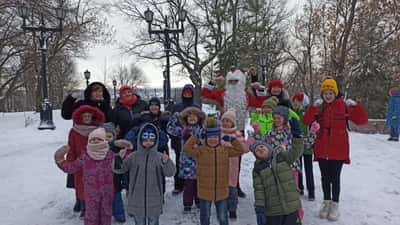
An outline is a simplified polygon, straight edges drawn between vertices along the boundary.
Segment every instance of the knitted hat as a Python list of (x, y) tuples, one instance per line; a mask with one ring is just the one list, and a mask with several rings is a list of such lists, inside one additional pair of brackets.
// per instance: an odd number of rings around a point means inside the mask
[(267, 107), (273, 110), (274, 109), (276, 108), (279, 102), (279, 100), (276, 96), (272, 96), (270, 97), (263, 102), (262, 107), (264, 107), (262, 108)]
[(337, 95), (338, 97), (339, 92), (336, 81), (333, 79), (329, 77), (325, 79), (322, 83), (320, 87), (320, 91), (321, 95), (324, 91), (328, 91), (329, 90), (334, 92), (336, 97)]
[(129, 90), (133, 92), (133, 88), (130, 86), (128, 85), (124, 85), (120, 87), (119, 92), (119, 94), (121, 97), (124, 91)]
[(389, 95), (392, 96), (400, 94), (400, 88), (398, 87), (392, 87), (389, 91)]
[(104, 128), (98, 128), (94, 130), (89, 134), (88, 139), (89, 140), (93, 139), (94, 138), (98, 138), (104, 141), (106, 140), (106, 132)]
[(116, 138), (116, 130), (114, 124), (111, 122), (107, 122), (109, 123), (105, 123), (100, 126), (100, 127), (104, 128), (106, 133), (112, 133), (114, 138), (115, 136)]
[(274, 87), (278, 87), (282, 89), (283, 88), (283, 84), (282, 81), (278, 80), (271, 80), (268, 84), (268, 89), (270, 90)]
[(235, 110), (231, 109), (230, 109), (224, 113), (221, 118), (221, 120), (226, 119), (230, 120), (234, 125), (235, 127), (236, 123), (236, 114)]
[(221, 135), (221, 130), (220, 126), (217, 121), (214, 117), (207, 117), (205, 121), (204, 134), (205, 138), (212, 136), (216, 136), (220, 137)]
[(284, 118), (286, 122), (288, 121), (289, 113), (289, 108), (285, 106), (280, 106), (282, 105), (278, 106), (274, 109), (273, 114), (274, 115), (279, 115), (283, 117), (284, 117)]
[(264, 141), (260, 140), (257, 140), (253, 142), (249, 147), (250, 151), (256, 156), (256, 152), (255, 151), (258, 145), (264, 145), (269, 151), (269, 156), (266, 158), (270, 158), (268, 157), (272, 156), (273, 150), (272, 146), (268, 144)]
[(304, 93), (300, 92), (296, 93), (295, 93), (292, 98), (293, 101), (296, 100), (300, 102), (302, 102), (304, 98)]
[(149, 101), (149, 105), (157, 105), (159, 108), (161, 106), (161, 102), (159, 98), (155, 97), (152, 97)]

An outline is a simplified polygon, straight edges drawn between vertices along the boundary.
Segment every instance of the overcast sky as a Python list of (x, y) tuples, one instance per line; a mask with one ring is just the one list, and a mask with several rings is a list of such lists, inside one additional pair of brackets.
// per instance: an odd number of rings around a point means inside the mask
[[(114, 76), (113, 70), (120, 65), (129, 64), (135, 61), (135, 58), (122, 54), (117, 45), (108, 45), (99, 45), (95, 46), (89, 50), (87, 59), (77, 59), (77, 75), (82, 77), (81, 85), (84, 86), (85, 82), (83, 76), (83, 72), (88, 69), (91, 73), (91, 77), (90, 81), (101, 81), (111, 85), (111, 81)], [(148, 60), (148, 61), (136, 63), (144, 72), (148, 80), (146, 86), (153, 87), (162, 87), (163, 80), (162, 75), (163, 68), (160, 66), (162, 65), (160, 61), (152, 60)], [(131, 25), (121, 16), (112, 15), (108, 17), (108, 21), (116, 30), (115, 38), (117, 42), (125, 42), (131, 38), (133, 30)], [(172, 70), (171, 72), (171, 83), (172, 87), (179, 87), (190, 81), (185, 79), (174, 77)], [(305, 0), (289, 0), (289, 5), (296, 9), (300, 8), (300, 3)], [(114, 0), (96, 0), (102, 2), (107, 1), (111, 2)]]

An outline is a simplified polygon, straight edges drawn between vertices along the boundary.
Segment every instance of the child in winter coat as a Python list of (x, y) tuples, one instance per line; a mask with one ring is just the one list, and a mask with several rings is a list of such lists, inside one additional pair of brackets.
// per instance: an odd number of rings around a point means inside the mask
[(102, 127), (94, 130), (89, 134), (87, 147), (85, 152), (80, 155), (75, 161), (69, 161), (64, 159), (66, 153), (70, 154), (72, 149), (68, 146), (64, 146), (57, 150), (54, 156), (56, 163), (60, 169), (67, 173), (75, 173), (82, 170), (84, 187), (84, 198), (86, 203), (85, 208), (84, 225), (111, 225), (112, 207), (111, 209), (114, 194), (113, 183), (112, 162), (115, 154), (109, 150), (109, 146), (106, 137), (105, 131)]
[(398, 87), (394, 87), (390, 89), (389, 94), (389, 98), (387, 114), (387, 122), (386, 122), (390, 127), (390, 137), (387, 141), (399, 141), (399, 137), (400, 117), (400, 88)]
[[(180, 168), (179, 175), (180, 178), (184, 179), (183, 196), (183, 203), (185, 212), (191, 211), (191, 208), (194, 202), (198, 206), (197, 189), (197, 175), (196, 168), (197, 166), (196, 159), (187, 155), (185, 152), (181, 152), (179, 162), (180, 163), (179, 168)], [(200, 136), (200, 133), (202, 125), (206, 116), (204, 112), (199, 109), (195, 107), (188, 107), (180, 113), (180, 122), (183, 127), (182, 136), (182, 146), (192, 135), (196, 136)]]
[(335, 80), (331, 78), (327, 78), (322, 83), (320, 89), (322, 99), (318, 99), (313, 105), (309, 106), (304, 115), (302, 120), (305, 125), (311, 125), (315, 120), (319, 123), (321, 128), (318, 133), (314, 145), (314, 160), (318, 161), (321, 173), (321, 180), (324, 197), (324, 201), (321, 208), (320, 213), (320, 218), (327, 218), (332, 221), (338, 220), (339, 216), (338, 207), (340, 187), (340, 177), (343, 163), (350, 164), (349, 149), (349, 141), (348, 132), (346, 128), (347, 122), (349, 119), (357, 125), (361, 125), (368, 122), (368, 116), (361, 104), (350, 99), (345, 100), (340, 94)]
[(116, 162), (121, 160), (121, 156), (125, 155), (125, 150), (120, 150), (120, 156), (116, 156), (113, 167), (113, 171), (116, 173), (121, 174), (129, 172), (129, 182), (130, 189), (128, 195), (128, 201), (127, 208), (128, 214), (133, 216), (136, 225), (158, 224), (160, 214), (162, 213), (163, 197), (163, 188), (162, 184), (163, 176), (170, 177), (174, 175), (175, 171), (175, 166), (168, 156), (165, 152), (163, 154), (157, 151), (159, 136), (158, 130), (156, 126), (150, 123), (144, 123), (138, 133), (137, 150), (128, 155), (123, 161), (122, 165), (118, 165)]
[[(227, 142), (231, 142), (232, 146), (225, 146), (221, 145), (221, 129), (215, 118), (209, 117), (206, 119), (204, 131), (201, 135), (203, 139), (200, 141), (198, 136), (191, 136), (187, 142), (185, 143), (183, 148), (188, 156), (197, 158), (197, 193), (200, 200), (200, 225), (210, 225), (210, 216), (211, 204), (214, 202), (217, 212), (217, 217), (220, 225), (228, 225), (228, 201), (227, 199), (229, 195), (229, 157), (239, 157), (243, 152), (243, 146), (236, 138), (225, 136), (222, 139)], [(201, 141), (201, 145), (197, 144)]]
[[(236, 213), (238, 202), (238, 191), (237, 187), (239, 176), (239, 157), (233, 157), (229, 159), (229, 193), (228, 202), (229, 218), (233, 219), (237, 219), (237, 213)], [(248, 148), (247, 143), (242, 134), (236, 127), (236, 115), (234, 110), (229, 110), (223, 114), (221, 118), (221, 126), (222, 124), (221, 133), (221, 137), (228, 136), (235, 138), (241, 142), (243, 146), (244, 152), (248, 152)], [(220, 143), (224, 146), (232, 147), (232, 144), (223, 140)]]
[(301, 156), (303, 149), (303, 140), (297, 137), (293, 139), (293, 144), (291, 149), (286, 149), (285, 145), (279, 145), (275, 148), (263, 141), (255, 141), (250, 147), (250, 149), (256, 157), (253, 172), (253, 181), (255, 204), (255, 209), (257, 217), (257, 225), (297, 225), (301, 224), (298, 211), (301, 206), (300, 198), (292, 172), (292, 164)]
[[(308, 201), (315, 201), (314, 181), (313, 172), (313, 161), (312, 157), (313, 151), (313, 141), (315, 138), (315, 129), (312, 129), (311, 133), (307, 126), (300, 122), (300, 126), (303, 137), (304, 143), (304, 152), (302, 157), (300, 157), (300, 163), (299, 184), (300, 194), (303, 195), (304, 193), (303, 177), (302, 172), (303, 160), (304, 158), (304, 163), (306, 182), (308, 194)], [(292, 98), (292, 103), (294, 110), (301, 120), (305, 111), (304, 108), (306, 105), (304, 104), (306, 97), (304, 93), (299, 92), (295, 94)], [(312, 127), (315, 128), (316, 125)]]
[[(70, 149), (66, 160), (71, 162), (77, 160), (81, 155), (85, 153), (88, 140), (89, 133), (96, 129), (105, 121), (105, 117), (102, 111), (95, 107), (94, 106), (82, 105), (73, 112), (72, 117), (73, 122), (73, 126), (69, 133), (68, 140), (68, 145)], [(81, 170), (77, 170), (74, 174), (74, 185), (75, 189), (76, 197), (80, 203), (81, 213), (80, 217), (83, 218), (84, 217), (85, 209), (83, 179), (83, 173)]]

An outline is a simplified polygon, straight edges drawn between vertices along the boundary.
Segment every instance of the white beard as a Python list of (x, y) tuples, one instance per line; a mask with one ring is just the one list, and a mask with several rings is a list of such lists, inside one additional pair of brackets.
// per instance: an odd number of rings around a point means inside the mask
[(247, 98), (245, 90), (244, 92), (244, 87), (241, 86), (239, 81), (239, 83), (235, 85), (230, 85), (229, 82), (226, 86), (226, 89), (224, 95), (224, 112), (229, 111), (227, 110), (231, 109), (235, 110), (236, 114), (236, 122), (238, 130), (244, 130), (245, 128), (246, 119), (247, 113)]

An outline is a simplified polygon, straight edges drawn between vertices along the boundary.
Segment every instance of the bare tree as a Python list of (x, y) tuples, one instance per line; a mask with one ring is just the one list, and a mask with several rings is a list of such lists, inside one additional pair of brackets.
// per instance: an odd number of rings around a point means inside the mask
[(117, 75), (113, 78), (119, 81), (120, 85), (129, 85), (135, 88), (142, 85), (147, 82), (147, 80), (142, 70), (142, 69), (135, 64), (133, 63), (128, 66), (122, 65), (121, 65), (117, 68), (116, 68), (114, 73)]

